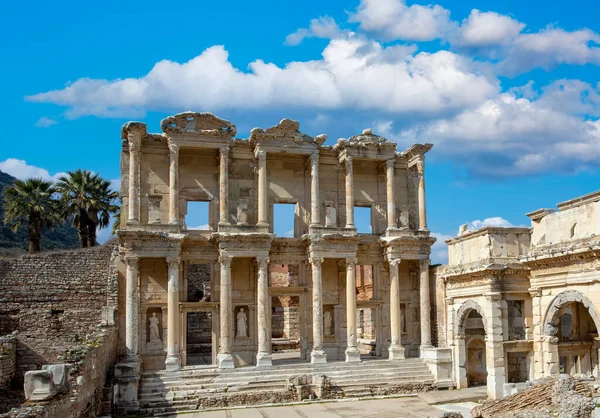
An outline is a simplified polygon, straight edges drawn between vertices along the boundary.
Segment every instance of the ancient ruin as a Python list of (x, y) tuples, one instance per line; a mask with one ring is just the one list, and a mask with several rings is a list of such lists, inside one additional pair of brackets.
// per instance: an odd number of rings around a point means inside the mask
[[(490, 400), (521, 392), (530, 382), (564, 373), (586, 381), (600, 379), (600, 280), (600, 191), (558, 204), (558, 209), (541, 209), (528, 214), (532, 227), (488, 227), (472, 232), (462, 225), (457, 236), (448, 240), (449, 264), (430, 268), (431, 247), (435, 241), (427, 227), (425, 189), (425, 155), (433, 146), (418, 143), (405, 150), (368, 130), (329, 146), (324, 135), (313, 137), (301, 132), (298, 122), (287, 119), (268, 129), (253, 128), (248, 139), (236, 139), (236, 125), (208, 113), (183, 112), (161, 121), (162, 133), (151, 134), (144, 123), (130, 122), (122, 126), (121, 179), (122, 214), (117, 242), (94, 249), (27, 256), (0, 262), (0, 393), (13, 393), (0, 407), (19, 406), (25, 396), (29, 403), (6, 416), (31, 417), (40, 412), (81, 416), (104, 412), (145, 414), (309, 399), (383, 395), (486, 384)], [(275, 234), (276, 208), (290, 207), (289, 233)], [(201, 204), (208, 215), (200, 228), (193, 218)]]

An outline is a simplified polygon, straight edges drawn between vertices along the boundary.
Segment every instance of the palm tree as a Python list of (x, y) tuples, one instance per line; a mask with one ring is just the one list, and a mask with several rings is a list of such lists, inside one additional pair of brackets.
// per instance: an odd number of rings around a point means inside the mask
[(48, 228), (60, 221), (58, 200), (55, 199), (56, 190), (52, 182), (45, 181), (39, 178), (34, 178), (24, 181), (16, 180), (13, 185), (4, 187), (5, 211), (5, 223), (12, 223), (12, 229), (16, 231), (23, 227), (27, 222), (28, 229), (29, 249), (29, 253), (35, 253), (41, 250), (40, 242), (41, 238), (41, 234), (44, 227)]
[(98, 229), (107, 227), (110, 223), (110, 217), (118, 212), (119, 208), (115, 203), (118, 198), (118, 193), (110, 189), (110, 182), (96, 175), (94, 179), (92, 191), (91, 195), (92, 199), (90, 208), (88, 210), (88, 214), (89, 222), (88, 226), (89, 246), (93, 246), (97, 245), (96, 234)]
[(112, 236), (117, 235), (117, 231), (120, 229), (121, 219), (121, 205), (117, 205), (117, 210), (115, 213), (113, 217), (114, 222), (112, 228)]
[(91, 247), (96, 245), (96, 232), (98, 227), (102, 228), (108, 225), (111, 214), (115, 213), (117, 207), (114, 202), (118, 195), (110, 189), (110, 183), (91, 171), (79, 169), (59, 178), (56, 189), (62, 194), (62, 201), (65, 217), (73, 217), (73, 224), (78, 230), (81, 247)]

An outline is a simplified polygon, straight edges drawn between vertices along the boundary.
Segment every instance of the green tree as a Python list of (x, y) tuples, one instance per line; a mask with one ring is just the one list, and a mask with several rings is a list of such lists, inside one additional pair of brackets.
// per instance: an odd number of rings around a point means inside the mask
[(73, 217), (73, 226), (78, 229), (79, 238), (81, 247), (91, 247), (96, 245), (96, 233), (98, 228), (106, 227), (109, 223), (110, 215), (116, 212), (118, 208), (114, 203), (118, 197), (117, 193), (110, 190), (110, 183), (91, 171), (79, 169), (60, 177), (57, 183), (57, 189), (62, 195), (63, 217), (68, 218)]
[(117, 231), (120, 229), (121, 225), (121, 205), (117, 205), (117, 210), (115, 213), (113, 217), (114, 222), (112, 228), (112, 236), (117, 235)]
[(35, 253), (41, 251), (40, 241), (43, 228), (45, 227), (49, 228), (60, 220), (60, 214), (58, 202), (55, 195), (57, 191), (52, 182), (45, 181), (39, 178), (34, 178), (24, 181), (16, 180), (13, 185), (4, 187), (5, 213), (5, 223), (12, 224), (12, 228), (15, 232), (27, 224), (28, 229), (29, 253)]

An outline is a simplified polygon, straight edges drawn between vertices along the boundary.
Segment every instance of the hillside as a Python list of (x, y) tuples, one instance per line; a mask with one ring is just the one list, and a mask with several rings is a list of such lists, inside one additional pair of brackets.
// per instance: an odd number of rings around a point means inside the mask
[[(3, 191), (4, 187), (13, 183), (15, 178), (6, 173), (0, 171), (0, 248), (4, 254), (10, 254), (27, 249), (28, 241), (26, 228), (21, 229), (16, 233), (11, 230), (10, 226), (4, 224), (4, 202)], [(44, 231), (41, 242), (42, 250), (51, 250), (77, 248), (79, 244), (77, 232), (69, 223), (65, 223)]]

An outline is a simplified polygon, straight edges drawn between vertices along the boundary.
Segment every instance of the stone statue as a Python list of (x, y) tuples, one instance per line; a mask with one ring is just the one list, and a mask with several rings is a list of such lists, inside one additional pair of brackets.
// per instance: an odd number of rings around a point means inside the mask
[(248, 225), (248, 206), (246, 202), (241, 202), (238, 204), (237, 211), (237, 224), (240, 225)]
[(247, 316), (245, 312), (244, 313), (244, 308), (240, 308), (240, 310), (237, 315), (237, 333), (236, 337), (247, 337)]
[(324, 334), (327, 335), (332, 335), (333, 331), (332, 316), (330, 311), (325, 311), (324, 314)]
[(152, 343), (157, 342), (161, 342), (160, 336), (159, 323), (159, 319), (156, 314), (156, 312), (152, 313), (152, 317), (149, 318), (149, 341)]

